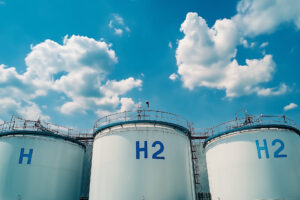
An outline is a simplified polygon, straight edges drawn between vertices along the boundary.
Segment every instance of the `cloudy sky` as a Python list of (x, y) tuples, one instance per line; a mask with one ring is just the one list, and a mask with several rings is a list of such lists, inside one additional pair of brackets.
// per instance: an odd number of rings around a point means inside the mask
[(300, 124), (300, 81), (299, 77), (300, 33), (300, 0), (242, 0), (238, 1), (202, 0), (169, 1), (153, 0), (120, 0), (86, 1), (78, 0), (24, 1), (0, 0), (0, 120), (9, 120), (11, 115), (17, 115), (29, 119), (40, 119), (57, 124), (78, 128), (91, 128), (97, 118), (115, 112), (136, 109), (138, 105), (144, 106), (147, 99), (151, 108), (179, 114), (191, 121), (196, 128), (209, 127), (233, 119), (236, 111), (245, 108), (251, 114), (286, 115)]

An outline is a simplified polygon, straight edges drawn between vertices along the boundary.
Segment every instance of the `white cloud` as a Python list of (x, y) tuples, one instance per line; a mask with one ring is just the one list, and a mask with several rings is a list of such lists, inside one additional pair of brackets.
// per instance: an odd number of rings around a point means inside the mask
[[(120, 99), (121, 107), (119, 110), (115, 111), (116, 112), (133, 111), (137, 110), (140, 107), (141, 103), (139, 102), (140, 103), (136, 103), (130, 98), (122, 98)], [(97, 115), (100, 116), (105, 116), (115, 113), (110, 110), (100, 109), (96, 111)]]
[(267, 42), (265, 42), (261, 44), (260, 47), (261, 48), (263, 48), (269, 45), (269, 43)]
[(275, 96), (285, 94), (288, 90), (288, 86), (286, 84), (282, 83), (279, 87), (273, 88), (260, 88), (258, 87), (254, 89), (259, 96)]
[(297, 108), (298, 106), (298, 105), (294, 103), (291, 103), (285, 106), (284, 107), (284, 111), (286, 111)]
[(276, 30), (277, 27), (282, 24), (287, 22), (291, 22), (295, 24), (297, 28), (300, 28), (300, 0), (281, 0), (277, 1), (269, 0), (242, 0), (238, 3), (237, 10), (237, 14), (232, 18), (239, 27), (239, 30), (243, 32), (243, 35), (252, 36), (258, 35), (264, 33), (271, 33)]
[(43, 115), (40, 109), (37, 104), (34, 103), (30, 101), (28, 106), (20, 107), (18, 113), (18, 114), (22, 116), (26, 119), (32, 120), (36, 120), (41, 119), (39, 120), (49, 121), (50, 119), (50, 117), (46, 115)]
[(174, 81), (178, 78), (178, 75), (175, 73), (173, 73), (169, 76), (169, 80), (170, 78), (173, 82)]
[(107, 116), (111, 114), (113, 114), (113, 112), (112, 111), (104, 110), (97, 110), (96, 112), (97, 116), (102, 117), (103, 116)]
[(114, 31), (116, 35), (122, 35), (123, 34), (123, 30), (119, 28), (114, 28)]
[(110, 20), (108, 25), (110, 29), (112, 29), (116, 35), (122, 35), (126, 30), (126, 32), (130, 32), (130, 28), (124, 23), (124, 19), (120, 16), (117, 14), (113, 14), (112, 17), (112, 19)]
[(64, 71), (68, 72), (72, 70), (80, 69), (85, 66), (93, 68), (104, 74), (108, 72), (111, 68), (117, 61), (117, 58), (114, 51), (110, 49), (110, 45), (102, 41), (97, 41), (91, 38), (83, 36), (76, 36), (74, 35), (69, 38), (66, 36), (62, 45), (59, 44), (51, 40), (47, 40), (37, 45), (32, 47), (32, 51), (28, 55), (25, 60), (28, 67), (25, 75), (31, 78), (35, 78), (49, 80), (53, 79), (55, 75), (59, 73)]
[(130, 98), (121, 98), (121, 103), (122, 105), (120, 110), (121, 112), (126, 111), (133, 111), (138, 109), (138, 107), (140, 104), (133, 103), (135, 102)]
[(27, 119), (34, 120), (40, 119), (45, 120), (50, 120), (50, 117), (46, 115), (43, 115), (41, 111), (38, 106), (34, 103), (29, 101), (28, 102), (24, 102), (18, 101), (8, 97), (4, 97), (0, 98), (0, 106), (1, 112), (0, 117), (3, 119), (10, 117), (7, 115), (13, 115), (22, 116)]
[[(275, 69), (276, 64), (273, 60), (272, 56), (263, 51), (263, 57), (255, 59), (245, 59), (246, 65), (239, 64), (236, 59), (237, 47), (242, 44), (245, 48), (250, 48), (255, 47), (256, 42), (248, 43), (248, 38), (265, 33), (271, 33), (283, 23), (292, 22), (300, 29), (300, 14), (298, 11), (300, 8), (300, 1), (296, 0), (275, 1), (249, 0), (241, 0), (238, 5), (237, 14), (230, 19), (218, 19), (213, 26), (209, 27), (204, 19), (196, 13), (187, 13), (186, 19), (182, 24), (180, 30), (184, 33), (184, 37), (178, 42), (178, 46), (176, 50), (176, 57), (178, 69), (177, 73), (183, 82), (184, 87), (192, 90), (196, 87), (208, 87), (226, 91), (226, 97), (230, 98), (255, 93), (261, 96), (279, 95), (286, 93), (288, 87), (284, 84), (278, 87), (266, 88), (261, 87), (260, 84), (268, 82), (272, 79)], [(261, 48), (267, 47), (267, 42), (260, 45)]]
[(183, 64), (191, 65), (196, 64), (206, 65), (210, 65), (219, 60), (227, 60), (233, 57), (236, 52), (235, 48), (237, 43), (238, 43), (237, 36), (238, 33), (234, 23), (230, 20), (226, 19), (222, 20), (217, 20), (213, 28), (210, 29), (203, 18), (197, 15), (197, 13), (188, 13), (185, 20), (181, 26), (181, 31), (186, 35), (183, 39), (179, 41), (178, 47), (176, 53), (177, 65), (179, 66)]
[(173, 48), (172, 44), (173, 43), (169, 41), (168, 46), (171, 50)]
[(138, 79), (136, 81), (134, 78), (130, 77), (131, 78), (121, 80), (121, 81), (110, 80), (106, 82), (106, 84), (99, 89), (107, 96), (112, 96), (116, 94), (120, 94), (119, 95), (127, 93), (127, 92), (133, 88), (141, 87), (142, 85), (142, 81)]
[[(0, 105), (1, 112), (0, 117), (3, 119), (7, 119), (11, 115), (20, 115), (28, 117), (37, 119), (39, 117), (42, 119), (50, 119), (49, 116), (43, 115), (38, 108), (38, 106), (31, 101), (34, 97), (45, 95), (47, 91), (45, 91), (32, 85), (32, 80), (28, 79), (28, 77), (18, 73), (14, 67), (8, 67), (4, 65), (0, 65)], [(35, 112), (35, 117), (33, 116)]]
[(116, 14), (113, 15), (115, 21), (120, 25), (124, 25), (124, 21), (122, 17)]
[(246, 65), (244, 66), (239, 65), (236, 60), (232, 61), (228, 66), (223, 69), (225, 73), (223, 76), (223, 78), (219, 84), (219, 88), (225, 88), (227, 97), (233, 97), (255, 93), (258, 93), (254, 87), (260, 83), (261, 83), (270, 81), (275, 67), (275, 63), (274, 63), (271, 55), (267, 55), (260, 59), (254, 59), (250, 60), (246, 59)]
[(60, 112), (64, 114), (68, 115), (76, 113), (82, 114), (86, 114), (86, 110), (90, 109), (89, 108), (87, 105), (92, 102), (88, 102), (89, 99), (80, 98), (80, 97), (78, 98), (74, 98), (73, 101), (64, 103), (59, 109)]
[(15, 115), (17, 115), (17, 109), (20, 107), (21, 103), (14, 100), (14, 99), (6, 97), (4, 97), (0, 99), (0, 100), (1, 117), (8, 117), (6, 116), (2, 116), (3, 114), (5, 115), (7, 113)]
[(260, 59), (246, 59), (246, 65), (245, 66), (238, 64), (235, 58), (236, 54), (236, 46), (240, 43), (239, 34), (235, 23), (231, 20), (225, 19), (216, 21), (215, 25), (211, 28), (208, 27), (205, 20), (195, 13), (188, 13), (186, 18), (181, 27), (181, 31), (183, 31), (185, 35), (183, 39), (179, 41), (178, 47), (176, 52), (176, 56), (178, 68), (178, 73), (183, 81), (184, 86), (191, 90), (197, 87), (206, 87), (226, 90), (226, 96), (230, 98), (246, 94), (257, 93), (256, 86), (261, 83), (270, 81), (275, 68), (275, 64), (271, 55), (266, 55)]
[(18, 73), (15, 68), (0, 65), (0, 102), (10, 111), (5, 113), (19, 114), (27, 118), (35, 118), (38, 116), (42, 119), (50, 119), (49, 116), (43, 115), (38, 105), (33, 102), (35, 98), (42, 95), (46, 96), (50, 90), (59, 94), (63, 94), (68, 98), (62, 105), (58, 105), (60, 112), (64, 114), (80, 113), (85, 114), (88, 110), (97, 113), (102, 109), (112, 111), (116, 111), (123, 106), (123, 102), (119, 99), (129, 91), (135, 88), (141, 88), (142, 84), (141, 80), (130, 77), (120, 81), (107, 79), (107, 74), (109, 74), (118, 60), (114, 52), (111, 48), (111, 45), (103, 41), (97, 41), (91, 38), (74, 35), (70, 37), (66, 36), (62, 45), (51, 40), (47, 40), (37, 45), (32, 46), (32, 50), (25, 59), (27, 67), (26, 72), (22, 74)]
[(243, 38), (241, 38), (241, 44), (246, 48), (253, 48), (255, 46), (255, 42), (251, 42), (249, 45), (249, 42)]

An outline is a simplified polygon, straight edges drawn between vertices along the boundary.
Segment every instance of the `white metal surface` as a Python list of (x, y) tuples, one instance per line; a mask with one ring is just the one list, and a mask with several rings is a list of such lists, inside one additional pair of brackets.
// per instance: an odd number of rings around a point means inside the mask
[(206, 147), (206, 156), (209, 180), (209, 184), (213, 200), (252, 200), (256, 199), (281, 200), (300, 200), (300, 136), (293, 131), (286, 129), (277, 128), (267, 129), (258, 129), (246, 130), (218, 137), (208, 143)]
[[(168, 126), (148, 123), (134, 123), (115, 126), (109, 129), (102, 130), (96, 137), (93, 146), (93, 152), (89, 200), (96, 200), (103, 199), (108, 200), (140, 200), (144, 199), (153, 200), (195, 200), (194, 183), (191, 158), (190, 142), (188, 137), (182, 132)], [(145, 151), (136, 149), (145, 148), (145, 141), (147, 144), (147, 158), (145, 158)], [(157, 155), (153, 155), (160, 150), (163, 150)]]
[(0, 199), (7, 200), (75, 200), (79, 199), (81, 183), (82, 164), (83, 162), (84, 150), (82, 146), (63, 139), (36, 135), (12, 135), (0, 137)]

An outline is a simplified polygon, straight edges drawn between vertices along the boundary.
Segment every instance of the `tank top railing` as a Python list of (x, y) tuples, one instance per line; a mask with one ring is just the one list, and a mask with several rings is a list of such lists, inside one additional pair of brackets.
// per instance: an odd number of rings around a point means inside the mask
[(219, 133), (237, 128), (248, 127), (246, 126), (264, 125), (271, 124), (286, 125), (291, 126), (297, 128), (297, 127), (296, 123), (292, 120), (286, 117), (285, 115), (279, 116), (260, 115), (258, 116), (247, 115), (243, 118), (235, 118), (234, 120), (226, 122), (210, 128), (201, 129), (197, 129), (197, 127), (192, 133), (192, 137), (198, 138), (203, 137), (203, 139), (214, 135)]
[(91, 140), (93, 136), (92, 137), (92, 132), (103, 126), (115, 123), (127, 121), (144, 120), (164, 121), (182, 126), (188, 129), (192, 134), (192, 139), (203, 139), (228, 130), (244, 127), (258, 125), (275, 124), (284, 125), (288, 125), (297, 128), (297, 126), (295, 122), (284, 115), (280, 116), (275, 116), (261, 115), (257, 116), (247, 115), (243, 118), (235, 118), (234, 120), (226, 122), (210, 128), (199, 128), (193, 129), (190, 123), (184, 118), (178, 115), (167, 112), (160, 111), (154, 110), (138, 110), (136, 111), (127, 111), (116, 113), (103, 117), (96, 121), (94, 126), (94, 130), (80, 129), (67, 128), (62, 126), (40, 121), (41, 120), (26, 120), (21, 118), (17, 116), (13, 116), (9, 122), (3, 122), (0, 126), (0, 134), (6, 132), (19, 130), (22, 131), (22, 130), (51, 132), (58, 135), (71, 137), (76, 139), (85, 140)]
[(189, 122), (184, 118), (178, 115), (167, 112), (154, 110), (138, 110), (136, 111), (126, 111), (112, 114), (101, 118), (97, 120), (94, 126), (94, 131), (95, 131), (99, 128), (109, 124), (127, 121), (144, 120), (148, 120), (161, 121), (173, 123), (177, 124), (191, 130), (191, 126)]
[(3, 122), (0, 126), (0, 134), (3, 133), (11, 131), (35, 131), (50, 132), (57, 135), (66, 136), (74, 138), (88, 138), (92, 137), (92, 130), (80, 129), (76, 129), (64, 127), (62, 126), (49, 123), (38, 120), (27, 120), (23, 119), (20, 117), (16, 116), (12, 116), (10, 122)]

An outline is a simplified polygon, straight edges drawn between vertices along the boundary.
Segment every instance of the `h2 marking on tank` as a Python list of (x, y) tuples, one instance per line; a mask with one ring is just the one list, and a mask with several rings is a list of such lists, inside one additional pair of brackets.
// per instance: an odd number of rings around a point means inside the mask
[(23, 159), (24, 157), (27, 158), (27, 164), (31, 164), (32, 155), (33, 153), (33, 149), (31, 149), (33, 148), (29, 149), (29, 153), (27, 154), (23, 152), (25, 151), (24, 148), (21, 148), (19, 159), (19, 164), (23, 164)]
[[(161, 154), (164, 150), (164, 146), (162, 142), (160, 141), (156, 141), (152, 143), (152, 147), (160, 146), (159, 147), (159, 149), (155, 152), (153, 153), (152, 158), (153, 159), (160, 159), (164, 160), (166, 158), (163, 156), (159, 156), (159, 154)], [(144, 152), (144, 158), (146, 159), (148, 158), (148, 154), (147, 141), (144, 141), (144, 147), (140, 147), (140, 142), (138, 141), (136, 141), (136, 159), (140, 159), (140, 152)]]
[[(277, 143), (279, 143), (279, 147), (274, 151), (274, 158), (280, 158), (287, 157), (287, 154), (280, 153), (284, 150), (284, 148), (285, 146), (283, 141), (279, 139), (274, 139), (271, 144), (273, 145), (271, 146), (276, 146)], [(263, 146), (260, 146), (260, 144), (259, 140), (256, 140), (256, 144), (258, 156), (259, 159), (262, 159), (262, 153), (260, 152), (264, 151), (265, 152), (265, 156), (268, 160), (270, 158), (269, 153), (267, 142), (267, 140), (265, 139), (263, 139)]]

